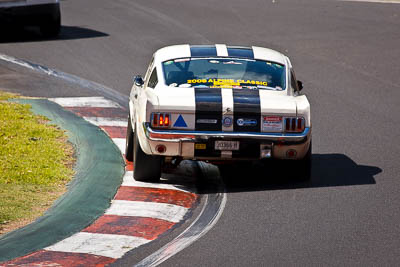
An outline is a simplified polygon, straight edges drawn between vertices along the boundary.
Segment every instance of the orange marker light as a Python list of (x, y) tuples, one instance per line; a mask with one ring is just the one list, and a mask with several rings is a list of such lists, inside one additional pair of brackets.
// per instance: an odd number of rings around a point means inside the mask
[(164, 124), (165, 126), (169, 126), (169, 115), (167, 114), (165, 114)]

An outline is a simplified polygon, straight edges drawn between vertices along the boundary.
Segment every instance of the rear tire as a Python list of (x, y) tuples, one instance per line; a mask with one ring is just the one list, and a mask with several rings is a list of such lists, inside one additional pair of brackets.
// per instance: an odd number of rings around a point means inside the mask
[(138, 141), (137, 133), (134, 131), (134, 160), (133, 158), (134, 170), (133, 175), (135, 180), (145, 182), (155, 182), (159, 181), (161, 176), (162, 158), (161, 156), (154, 156), (148, 155), (144, 153)]
[(126, 137), (125, 156), (128, 161), (133, 161), (134, 147), (134, 134), (132, 128), (130, 115), (128, 115), (128, 123)]

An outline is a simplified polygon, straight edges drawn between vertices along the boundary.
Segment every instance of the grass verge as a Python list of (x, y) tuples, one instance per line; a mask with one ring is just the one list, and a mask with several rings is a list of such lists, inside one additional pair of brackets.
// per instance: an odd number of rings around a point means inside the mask
[(65, 192), (66, 185), (73, 175), (72, 167), (74, 162), (72, 145), (68, 143), (65, 133), (54, 125), (49, 124), (47, 118), (33, 114), (30, 110), (30, 106), (7, 101), (7, 99), (19, 97), (18, 96), (0, 91), (0, 235), (8, 232), (31, 222), (49, 208), (55, 199)]

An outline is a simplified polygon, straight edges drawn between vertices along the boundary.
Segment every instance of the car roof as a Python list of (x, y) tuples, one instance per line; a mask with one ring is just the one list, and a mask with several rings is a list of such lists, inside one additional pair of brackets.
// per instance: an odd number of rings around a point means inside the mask
[(155, 63), (157, 63), (178, 58), (193, 57), (232, 57), (243, 58), (256, 59), (270, 61), (286, 65), (286, 56), (279, 52), (268, 48), (259, 47), (255, 46), (248, 47), (240, 46), (228, 46), (224, 44), (206, 45), (194, 45), (185, 44), (181, 45), (174, 45), (165, 47), (158, 50), (154, 53), (154, 57)]

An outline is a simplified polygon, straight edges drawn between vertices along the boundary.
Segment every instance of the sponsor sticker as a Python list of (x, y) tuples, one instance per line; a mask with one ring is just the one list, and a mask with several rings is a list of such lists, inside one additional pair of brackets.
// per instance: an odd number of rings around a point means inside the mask
[(191, 79), (187, 80), (188, 85), (189, 84), (204, 83), (210, 83), (214, 86), (251, 86), (251, 85), (255, 86), (259, 85), (268, 86), (268, 82), (266, 81), (252, 80), (246, 79), (248, 80), (240, 79), (224, 79), (220, 78), (216, 79), (206, 79), (202, 78), (204, 79)]
[(255, 119), (251, 119), (239, 118), (237, 121), (237, 125), (240, 126), (256, 126), (257, 124), (257, 120)]
[(281, 132), (283, 127), (282, 118), (281, 116), (264, 116), (263, 118), (262, 127), (262, 131), (265, 132)]
[(187, 125), (182, 115), (179, 115), (173, 126), (174, 127), (188, 128), (187, 127)]
[(222, 121), (223, 126), (226, 127), (230, 127), (232, 125), (233, 119), (230, 117), (224, 117)]
[(197, 119), (197, 123), (210, 124), (216, 124), (217, 122), (217, 120), (215, 119)]

